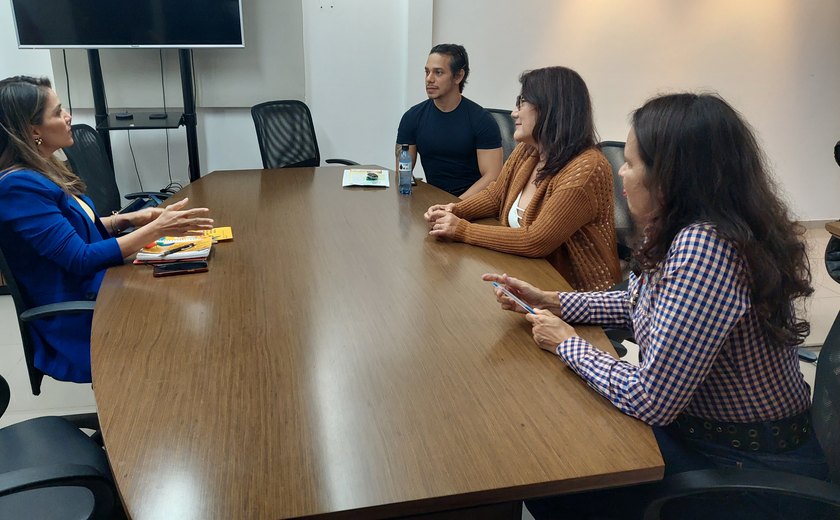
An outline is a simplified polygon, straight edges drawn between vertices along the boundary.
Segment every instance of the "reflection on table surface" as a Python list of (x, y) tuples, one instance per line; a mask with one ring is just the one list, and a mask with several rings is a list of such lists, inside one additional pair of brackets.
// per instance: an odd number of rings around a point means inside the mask
[[(234, 240), (215, 245), (208, 273), (154, 279), (148, 267), (128, 265), (109, 270), (96, 305), (92, 342), (94, 387), (108, 453), (123, 497), (133, 519), (168, 518), (284, 518), (344, 512), (349, 516), (387, 517), (445, 510), (662, 478), (662, 461), (649, 427), (618, 412), (552, 355), (536, 347), (524, 317), (500, 310), (490, 286), (479, 277), (487, 271), (507, 272), (545, 287), (564, 288), (564, 282), (547, 262), (499, 253), (459, 243), (444, 243), (429, 237), (421, 215), (431, 204), (451, 201), (455, 198), (421, 182), (410, 197), (399, 196), (392, 174), (391, 188), (341, 188), (342, 167), (284, 170), (213, 172), (173, 197), (190, 196), (191, 204), (210, 207), (217, 225), (233, 227)], [(603, 348), (611, 348), (599, 328), (582, 327), (579, 332)]]

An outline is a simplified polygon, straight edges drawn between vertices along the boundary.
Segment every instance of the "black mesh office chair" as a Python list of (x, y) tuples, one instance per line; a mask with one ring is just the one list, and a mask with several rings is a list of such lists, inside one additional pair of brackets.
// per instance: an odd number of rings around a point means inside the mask
[[(4, 251), (0, 248), (0, 272), (5, 280), (15, 306), (18, 322), (31, 389), (34, 395), (40, 395), (42, 382), (44, 375), (34, 364), (34, 351), (29, 323), (33, 321), (60, 314), (87, 312), (93, 312), (95, 301), (70, 301), (35, 307), (32, 307), (25, 302), (19, 287), (11, 270), (8, 265)], [(94, 414), (83, 414), (84, 421), (93, 420)]]
[(634, 230), (633, 222), (631, 218), (627, 201), (623, 194), (623, 183), (619, 175), (619, 170), (624, 163), (624, 151), (625, 143), (616, 141), (604, 141), (599, 144), (602, 151), (608, 160), (612, 168), (614, 189), (614, 219), (617, 236), (619, 258), (625, 262), (631, 260), (632, 250), (630, 245)]
[[(827, 245), (825, 255), (825, 262), (826, 268), (829, 274), (836, 282), (840, 283), (840, 238), (833, 236), (831, 236)], [(837, 142), (834, 148), (834, 157), (839, 167), (840, 165), (840, 141)]]
[(517, 144), (513, 137), (515, 126), (510, 110), (492, 109), (487, 109), (490, 113), (498, 125), (501, 133), (503, 153), (503, 160), (506, 161)]
[[(320, 154), (310, 110), (305, 103), (297, 100), (280, 100), (261, 103), (251, 107), (251, 113), (255, 126), (263, 167), (267, 169), (275, 168), (320, 167)], [(360, 163), (344, 159), (327, 159), (326, 162), (332, 164), (357, 165)]]
[[(34, 519), (81, 518), (104, 519), (125, 518), (104, 450), (75, 426), (61, 417), (39, 417), (8, 426), (0, 429), (0, 519)], [(10, 397), (9, 385), (0, 375), (0, 417), (6, 411)]]
[(72, 125), (74, 145), (64, 149), (66, 155), (71, 168), (87, 185), (87, 194), (92, 200), (99, 216), (108, 216), (114, 211), (135, 211), (147, 206), (156, 206), (170, 196), (167, 192), (138, 192), (129, 194), (124, 197), (130, 202), (126, 208), (122, 208), (122, 203), (114, 172), (107, 155), (105, 148), (97, 131), (89, 125), (83, 124)]
[[(614, 220), (617, 237), (618, 254), (621, 264), (623, 281), (616, 285), (610, 290), (626, 290), (629, 273), (629, 264), (632, 254), (631, 242), (634, 230), (627, 201), (623, 194), (623, 183), (618, 173), (624, 162), (624, 151), (625, 143), (616, 141), (602, 141), (599, 146), (612, 167), (614, 195), (613, 199), (614, 205)], [(627, 350), (621, 343), (626, 340), (634, 341), (632, 331), (627, 329), (616, 329), (606, 328), (605, 332), (620, 357), (626, 356)]]
[(802, 514), (801, 518), (840, 518), (840, 314), (838, 314), (822, 348), (818, 361), (812, 409), (813, 431), (823, 448), (831, 471), (832, 483), (789, 473), (761, 470), (728, 470), (718, 469), (693, 471), (672, 475), (656, 485), (650, 495), (651, 499), (644, 515), (645, 520), (686, 517), (688, 504), (679, 502), (684, 498), (723, 493), (760, 493), (764, 496), (771, 495), (781, 495), (797, 499), (799, 504), (824, 509), (825, 516)]
[(840, 141), (839, 141), (835, 144), (834, 149), (834, 158), (838, 165), (840, 165)]

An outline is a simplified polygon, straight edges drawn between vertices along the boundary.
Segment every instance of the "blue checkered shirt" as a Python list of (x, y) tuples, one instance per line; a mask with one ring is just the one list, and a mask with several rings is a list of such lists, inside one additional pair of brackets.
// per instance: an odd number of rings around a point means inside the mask
[(740, 423), (776, 420), (801, 413), (810, 406), (810, 390), (800, 371), (796, 348), (772, 348), (767, 345), (752, 306), (745, 264), (732, 244), (718, 235), (713, 225), (700, 223), (686, 227), (676, 236), (660, 268), (630, 278), (628, 292), (560, 293), (561, 317), (571, 323), (585, 323), (632, 329), (640, 348), (639, 367), (614, 358), (578, 337), (573, 337), (556, 346), (556, 353), (593, 388), (625, 413), (652, 425), (667, 425), (683, 412), (701, 418)]

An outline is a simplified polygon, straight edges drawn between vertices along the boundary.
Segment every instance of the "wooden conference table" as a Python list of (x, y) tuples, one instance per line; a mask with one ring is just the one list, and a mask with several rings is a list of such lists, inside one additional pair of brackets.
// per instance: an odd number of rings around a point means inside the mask
[(832, 221), (825, 224), (825, 229), (831, 234), (836, 237), (840, 238), (840, 221)]
[[(536, 347), (528, 323), (520, 316), (500, 309), (482, 272), (508, 272), (545, 287), (563, 288), (564, 282), (547, 262), (429, 238), (421, 215), (432, 204), (456, 199), (422, 182), (410, 197), (399, 196), (392, 176), (390, 188), (341, 188), (342, 167), (214, 172), (185, 188), (174, 199), (189, 195), (192, 205), (209, 207), (218, 225), (232, 225), (235, 240), (215, 245), (209, 273), (153, 279), (150, 267), (127, 265), (108, 270), (93, 319), (92, 348), (94, 390), (108, 454), (126, 507), (134, 520), (322, 517), (379, 518), (480, 507), (484, 510), (455, 512), (453, 517), (518, 514), (521, 499), (661, 479), (664, 465), (649, 427), (619, 412), (589, 388), (556, 357)], [(582, 335), (610, 349), (599, 328), (579, 328)]]

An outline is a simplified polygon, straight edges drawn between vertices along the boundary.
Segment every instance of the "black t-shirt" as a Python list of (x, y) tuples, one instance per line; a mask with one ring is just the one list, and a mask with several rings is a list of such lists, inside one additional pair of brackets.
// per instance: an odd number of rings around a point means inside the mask
[(450, 112), (441, 112), (430, 99), (413, 106), (401, 118), (397, 136), (397, 143), (415, 145), (429, 183), (455, 195), (461, 195), (481, 177), (476, 154), (476, 149), (494, 149), (502, 147), (499, 127), (490, 114), (479, 105), (462, 96), (459, 106)]

